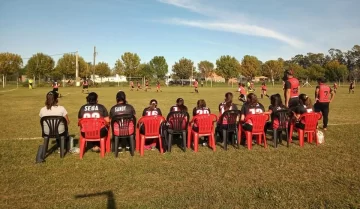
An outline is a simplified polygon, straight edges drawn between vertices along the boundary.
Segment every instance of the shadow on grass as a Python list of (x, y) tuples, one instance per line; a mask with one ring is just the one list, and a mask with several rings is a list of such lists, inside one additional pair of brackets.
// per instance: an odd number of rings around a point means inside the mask
[(102, 192), (86, 194), (82, 194), (76, 195), (75, 196), (76, 199), (93, 197), (100, 196), (106, 196), (107, 198), (107, 209), (116, 209), (116, 203), (113, 192), (111, 191), (106, 191)]

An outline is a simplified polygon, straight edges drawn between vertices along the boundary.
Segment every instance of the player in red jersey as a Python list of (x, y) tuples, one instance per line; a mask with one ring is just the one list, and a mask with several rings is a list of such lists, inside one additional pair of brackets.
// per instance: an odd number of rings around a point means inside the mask
[(133, 91), (135, 87), (134, 86), (134, 82), (132, 81), (130, 81), (130, 91)]
[(324, 83), (326, 82), (325, 78), (319, 78), (317, 79), (318, 83), (318, 86), (316, 87), (315, 94), (316, 104), (315, 102), (314, 108), (315, 112), (321, 112), (323, 117), (323, 129), (326, 130), (327, 130), (328, 121), (329, 109), (329, 105), (332, 101), (334, 98), (334, 94), (331, 88)]
[(262, 82), (261, 91), (262, 91), (261, 94), (261, 98), (262, 100), (264, 95), (266, 95), (264, 96), (269, 97), (267, 94), (267, 87), (265, 82)]
[(137, 90), (138, 92), (140, 88), (141, 90), (141, 85), (139, 81), (137, 81)]
[(241, 83), (239, 83), (239, 87), (238, 91), (240, 92), (240, 95), (238, 99), (244, 103), (245, 103), (247, 99), (246, 98), (247, 93), (245, 88), (245, 84)]
[(252, 122), (251, 120), (247, 120), (245, 121), (246, 116), (249, 114), (255, 114), (264, 113), (265, 111), (265, 110), (264, 106), (260, 103), (258, 101), (257, 97), (254, 93), (250, 93), (247, 98), (247, 102), (242, 106), (241, 113), (240, 121), (244, 122), (243, 125), (244, 130), (251, 131), (252, 129)]
[(160, 84), (160, 81), (157, 81), (157, 92), (160, 92), (158, 91), (162, 92)]
[(296, 107), (299, 103), (299, 99), (298, 97), (300, 93), (300, 87), (298, 79), (293, 76), (293, 70), (285, 70), (283, 79), (285, 83), (284, 86), (284, 90), (285, 106), (289, 108), (291, 108)]
[(195, 92), (198, 93), (199, 93), (198, 90), (198, 79), (195, 79), (194, 84), (193, 82), (194, 89), (195, 87)]
[(193, 112), (193, 116), (205, 114), (209, 114), (211, 113), (209, 108), (205, 106), (207, 105), (206, 104), (205, 100), (201, 99), (197, 101), (197, 105), (198, 106), (194, 107)]
[(337, 83), (334, 83), (333, 86), (334, 93), (336, 93), (336, 92), (338, 88), (338, 87)]

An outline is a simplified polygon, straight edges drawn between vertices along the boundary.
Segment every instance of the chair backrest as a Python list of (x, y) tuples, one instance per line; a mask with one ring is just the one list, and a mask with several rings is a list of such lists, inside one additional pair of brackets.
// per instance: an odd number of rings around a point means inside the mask
[(194, 116), (192, 120), (197, 124), (199, 129), (198, 133), (201, 134), (203, 134), (210, 133), (214, 131), (214, 123), (217, 119), (217, 116), (213, 114), (205, 114), (203, 115), (198, 115)]
[(317, 125), (318, 121), (321, 117), (321, 115), (317, 113), (313, 112), (314, 113), (305, 113), (301, 115), (301, 119), (303, 119), (305, 126), (304, 131), (315, 131), (317, 129)]
[(145, 136), (155, 136), (159, 135), (160, 127), (161, 123), (165, 121), (166, 121), (164, 117), (158, 115), (156, 116), (145, 116), (141, 117), (139, 121), (138, 120), (138, 125), (143, 124), (145, 129)]
[(167, 119), (166, 119), (169, 124), (169, 127), (175, 132), (179, 131), (183, 131), (187, 129), (190, 117), (188, 113), (186, 112), (171, 112), (167, 115)]
[[(112, 116), (111, 123), (112, 135), (115, 136), (129, 136), (133, 134), (134, 133), (133, 129), (134, 131), (136, 123), (136, 118), (134, 115), (128, 114), (125, 114), (121, 115), (117, 115), (113, 117)], [(118, 130), (118, 133), (115, 133), (114, 131), (115, 129)]]
[(99, 139), (101, 138), (100, 133), (101, 128), (105, 126), (106, 125), (106, 121), (102, 118), (84, 118), (79, 121), (79, 125), (81, 126), (81, 132), (84, 132), (86, 140), (87, 139)]
[(269, 115), (267, 114), (262, 113), (260, 114), (249, 114), (245, 119), (245, 121), (250, 120), (252, 121), (252, 132), (255, 133), (263, 132), (264, 130), (265, 124), (268, 119), (269, 119)]
[[(40, 118), (40, 123), (42, 130), (42, 137), (46, 136), (50, 138), (57, 138), (59, 137), (58, 128), (61, 122), (64, 124), (65, 132), (69, 131), (68, 130), (67, 121), (64, 117), (60, 116), (45, 116)], [(49, 130), (49, 134), (45, 134), (44, 131), (44, 124), (46, 124), (48, 126)]]
[[(241, 112), (242, 111), (236, 110), (230, 110), (226, 111), (220, 116), (219, 121), (220, 124), (223, 124), (223, 126), (227, 126), (227, 130), (230, 131), (235, 131), (237, 129), (237, 125), (238, 117), (240, 116)], [(226, 120), (226, 123), (224, 123), (222, 122)]]
[(278, 119), (279, 124), (278, 129), (286, 129), (289, 123), (290, 119), (290, 113), (289, 109), (283, 109), (275, 111), (274, 111), (272, 115), (273, 117), (271, 119), (273, 124), (275, 118)]

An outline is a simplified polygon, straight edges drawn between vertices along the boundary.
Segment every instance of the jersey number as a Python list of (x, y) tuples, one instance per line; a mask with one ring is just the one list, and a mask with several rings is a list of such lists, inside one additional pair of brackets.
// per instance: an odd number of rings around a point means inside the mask
[(208, 110), (197, 110), (196, 113), (200, 115), (205, 114), (210, 114)]
[(85, 113), (83, 116), (83, 118), (100, 118), (100, 114), (96, 112), (94, 113)]
[(252, 114), (256, 114), (263, 113), (262, 109), (249, 109), (249, 112)]
[(293, 91), (292, 89), (293, 94), (297, 94), (298, 92), (298, 88), (293, 88)]
[(149, 116), (153, 116), (158, 115), (158, 112), (156, 111), (147, 111), (147, 115)]

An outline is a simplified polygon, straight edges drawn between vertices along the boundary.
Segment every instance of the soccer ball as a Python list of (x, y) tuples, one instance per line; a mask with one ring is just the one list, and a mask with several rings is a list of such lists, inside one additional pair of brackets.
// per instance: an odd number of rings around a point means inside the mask
[(317, 134), (316, 132), (317, 136), (319, 145), (320, 144), (324, 143), (324, 136), (323, 132), (322, 132), (318, 130), (317, 129)]

